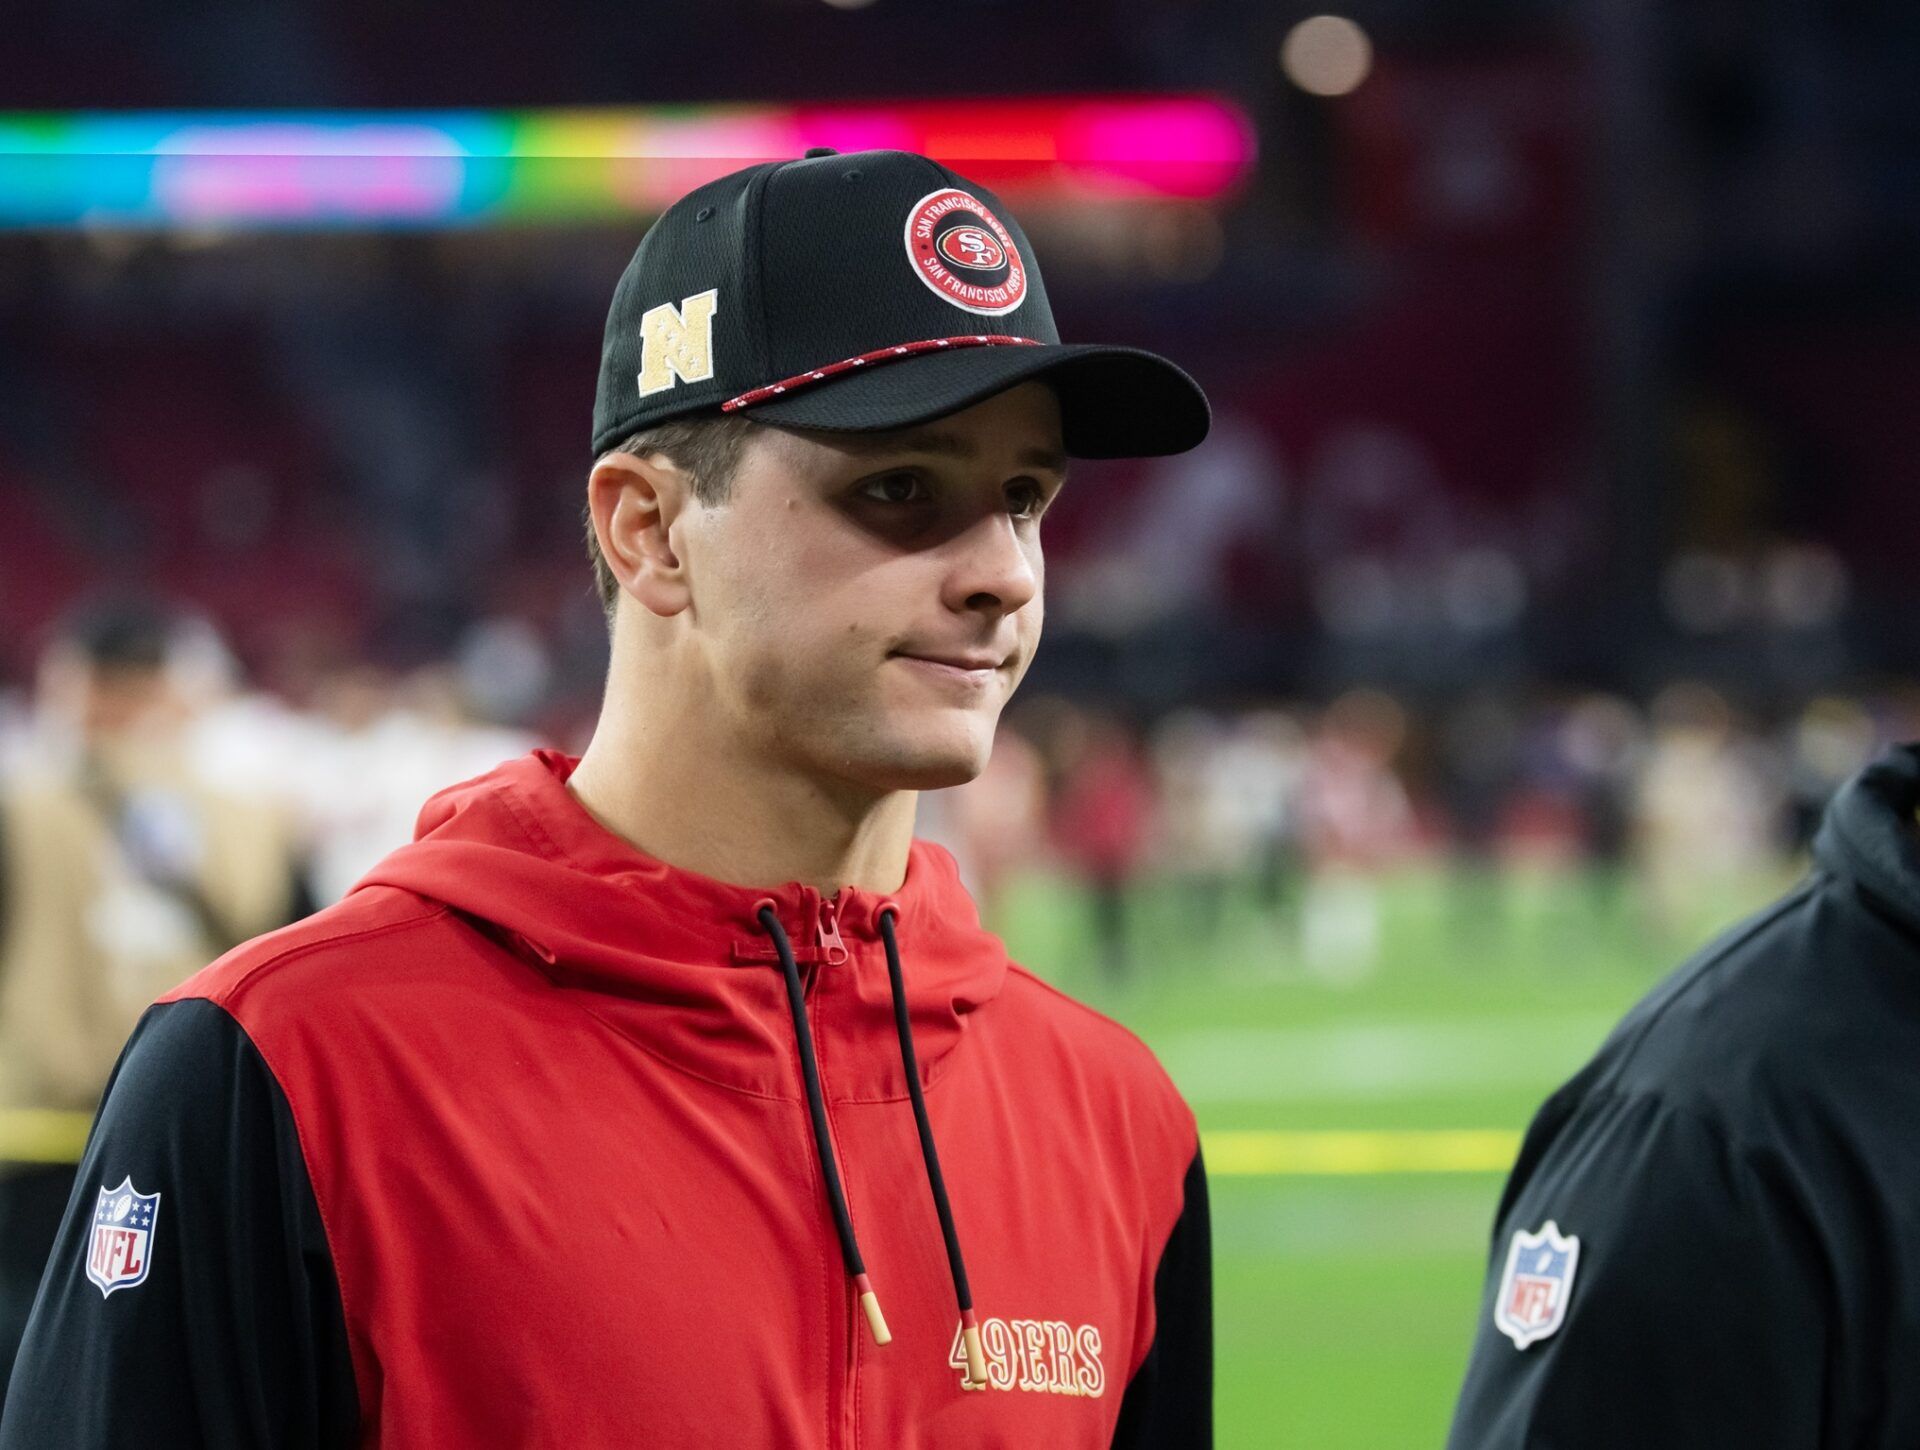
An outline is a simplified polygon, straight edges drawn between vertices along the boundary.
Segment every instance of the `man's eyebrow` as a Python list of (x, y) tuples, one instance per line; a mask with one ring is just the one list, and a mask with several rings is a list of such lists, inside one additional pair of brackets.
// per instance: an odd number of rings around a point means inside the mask
[[(847, 451), (864, 456), (915, 452), (971, 460), (978, 452), (963, 436), (935, 429), (923, 429), (903, 434), (866, 435), (848, 432), (835, 439), (836, 444)], [(1068, 458), (1062, 450), (1036, 446), (1022, 450), (1016, 461), (1028, 466), (1042, 468), (1065, 474)]]

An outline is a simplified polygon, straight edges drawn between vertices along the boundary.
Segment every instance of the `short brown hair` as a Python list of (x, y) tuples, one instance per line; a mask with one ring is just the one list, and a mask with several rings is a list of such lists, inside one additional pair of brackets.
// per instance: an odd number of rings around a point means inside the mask
[[(746, 439), (762, 426), (734, 413), (674, 419), (634, 433), (608, 451), (643, 457), (659, 453), (692, 478), (695, 498), (706, 507), (722, 504), (729, 498)], [(589, 504), (584, 511), (586, 543), (598, 591), (610, 625), (613, 620), (621, 588), (601, 553)]]

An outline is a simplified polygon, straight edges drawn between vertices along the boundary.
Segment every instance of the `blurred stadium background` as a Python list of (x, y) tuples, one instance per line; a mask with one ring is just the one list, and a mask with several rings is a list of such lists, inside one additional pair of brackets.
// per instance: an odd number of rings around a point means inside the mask
[[(1467, 1346), (1499, 1181), (1531, 1109), (1680, 955), (1790, 880), (1827, 793), (1884, 742), (1920, 735), (1917, 242), (1920, 10), (1873, 1), (1366, 0), (1329, 17), (1306, 5), (1124, 0), (1054, 8), (994, 0), (730, 0), (701, 6), (435, 9), (415, 3), (222, 3), (187, 13), (94, 0), (10, 16), (0, 92), (0, 740), (13, 862), (39, 859), (16, 802), (116, 752), (167, 756), (169, 786), (115, 794), (87, 866), (86, 933), (104, 953), (208, 927), (177, 890), (200, 867), (186, 784), (247, 806), (284, 879), (262, 897), (284, 914), (332, 900), (409, 827), (425, 794), (537, 742), (579, 748), (594, 716), (606, 642), (578, 522), (599, 334), (613, 282), (653, 211), (708, 176), (815, 144), (919, 148), (1002, 193), (1034, 237), (1064, 336), (1150, 345), (1188, 364), (1216, 401), (1215, 435), (1188, 457), (1081, 466), (1050, 521), (1048, 638), (980, 782), (924, 800), (922, 831), (950, 844), (1015, 955), (1133, 1026), (1155, 1046), (1200, 1113), (1214, 1176), (1221, 1444), (1371, 1449), (1438, 1444)], [(52, 1164), (77, 1152), (85, 1112), (0, 1112), (0, 1160)], [(176, 611), (157, 652), (104, 597)]]

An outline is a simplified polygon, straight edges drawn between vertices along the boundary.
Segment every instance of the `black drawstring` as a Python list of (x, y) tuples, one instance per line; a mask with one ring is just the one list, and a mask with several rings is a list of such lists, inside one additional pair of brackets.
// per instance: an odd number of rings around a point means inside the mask
[(962, 1335), (967, 1357), (969, 1387), (982, 1387), (986, 1384), (985, 1362), (961, 1249), (923, 1095), (912, 1038), (900, 956), (894, 928), (895, 908), (888, 904), (878, 914), (878, 923), (885, 949), (900, 1050), (929, 1183), (942, 1232), (962, 1323)]
[(875, 1342), (885, 1345), (891, 1337), (864, 1268), (832, 1146), (802, 985), (792, 947), (773, 907), (762, 905), (757, 917), (773, 940), (782, 965), (800, 1055), (806, 1094), (816, 1143), (847, 1274), (852, 1277)]
[[(893, 1006), (902, 1059), (928, 1179), (941, 1228), (960, 1312), (969, 1388), (984, 1388), (987, 1382), (985, 1360), (962, 1253), (919, 1078), (894, 923), (897, 909), (889, 903), (880, 909), (878, 923), (886, 954)], [(891, 1337), (864, 1268), (831, 1141), (810, 1026), (796, 958), (773, 905), (761, 905), (756, 916), (775, 944), (785, 977), (813, 1131), (846, 1269), (853, 1280), (876, 1343), (887, 1344)]]

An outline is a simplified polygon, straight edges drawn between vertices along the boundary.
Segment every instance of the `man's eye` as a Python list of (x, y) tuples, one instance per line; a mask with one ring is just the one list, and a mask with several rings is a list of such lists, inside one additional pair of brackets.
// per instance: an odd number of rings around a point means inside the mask
[(1042, 511), (1046, 502), (1045, 491), (1037, 484), (1023, 484), (1008, 490), (1007, 496), (1011, 511), (1015, 516), (1025, 518), (1037, 517)]
[(861, 486), (861, 495), (887, 503), (900, 504), (923, 501), (926, 494), (924, 481), (917, 475), (909, 473), (896, 473), (884, 475), (868, 481)]

